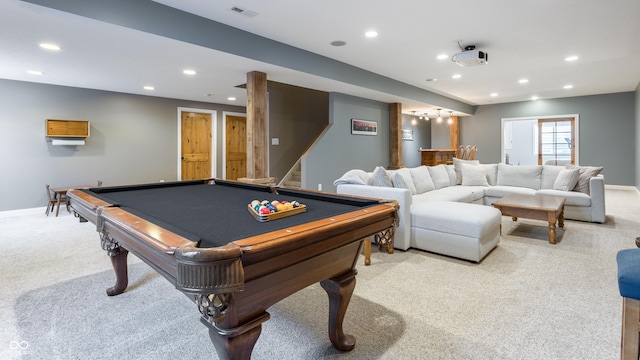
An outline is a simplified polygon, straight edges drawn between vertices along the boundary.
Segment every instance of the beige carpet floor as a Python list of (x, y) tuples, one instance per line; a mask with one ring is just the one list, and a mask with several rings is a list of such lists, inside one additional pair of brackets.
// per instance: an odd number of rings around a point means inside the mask
[[(271, 318), (266, 324), (252, 354), (257, 359), (619, 359), (621, 301), (617, 286), (615, 254), (622, 249), (635, 247), (634, 239), (640, 235), (640, 196), (636, 190), (606, 189), (607, 219), (605, 225), (566, 220), (565, 230), (558, 230), (559, 243), (551, 246), (547, 241), (547, 229), (543, 222), (522, 219), (515, 222), (503, 216), (503, 235), (497, 248), (478, 264), (416, 250), (384, 254), (373, 251), (371, 266), (359, 265), (356, 288), (346, 316), (344, 329), (357, 338), (355, 350), (344, 353), (333, 348), (326, 334), (328, 299), (319, 285), (310, 286), (270, 308)], [(113, 274), (108, 257), (101, 249), (93, 225), (79, 222), (64, 210), (59, 217), (45, 216), (43, 208), (26, 211), (0, 213), (0, 359), (140, 359), (217, 358), (194, 304), (149, 267), (130, 256), (130, 287), (122, 296), (106, 297), (104, 290), (113, 284)]]

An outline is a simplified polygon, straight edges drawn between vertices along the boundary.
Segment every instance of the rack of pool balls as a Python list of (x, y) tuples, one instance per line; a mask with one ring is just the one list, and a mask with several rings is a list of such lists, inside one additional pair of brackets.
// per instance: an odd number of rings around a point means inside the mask
[(253, 200), (248, 206), (249, 210), (256, 219), (263, 222), (277, 219), (297, 214), (306, 211), (306, 206), (296, 201), (282, 201), (274, 200), (270, 202), (266, 200), (261, 201), (257, 200)]

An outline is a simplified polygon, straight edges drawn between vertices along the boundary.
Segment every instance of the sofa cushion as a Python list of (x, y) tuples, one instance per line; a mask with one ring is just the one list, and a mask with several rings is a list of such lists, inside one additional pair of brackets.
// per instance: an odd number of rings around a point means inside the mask
[(461, 164), (465, 164), (480, 165), (479, 160), (464, 160), (453, 157), (453, 164), (457, 179), (456, 182), (457, 186), (462, 184), (462, 179)]
[(492, 197), (501, 198), (509, 194), (523, 194), (534, 195), (537, 191), (529, 188), (513, 186), (509, 186), (497, 185), (489, 187), (485, 190), (485, 195), (488, 197)]
[(498, 164), (481, 164), (485, 169), (486, 177), (487, 175), (487, 180), (489, 185), (493, 186), (497, 185), (497, 180)]
[(435, 189), (439, 189), (450, 186), (450, 180), (445, 165), (441, 164), (442, 165), (432, 166), (428, 167), (431, 177), (435, 187)]
[(567, 165), (567, 168), (578, 168), (580, 173), (576, 187), (575, 186), (574, 191), (578, 191), (586, 194), (590, 194), (589, 184), (590, 178), (598, 175), (603, 169), (603, 167), (578, 166), (571, 165)]
[(380, 166), (377, 166), (374, 170), (372, 174), (371, 183), (372, 186), (393, 187), (392, 181), (384, 167)]
[(394, 187), (399, 188), (404, 188), (409, 190), (412, 195), (416, 194), (416, 188), (413, 181), (410, 171), (406, 168), (401, 168), (396, 171), (392, 178), (392, 183)]
[(500, 211), (494, 208), (482, 205), (470, 204), (442, 201), (436, 201), (427, 203), (415, 204), (411, 206), (411, 227), (424, 228), (435, 231), (460, 235), (479, 239), (500, 226), (501, 219), (501, 215)]
[(560, 171), (566, 168), (565, 166), (543, 165), (542, 168), (541, 189), (553, 189), (554, 184)]
[(569, 191), (574, 189), (578, 181), (579, 173), (579, 169), (571, 169), (565, 168), (560, 171), (554, 183), (553, 188), (554, 190), (558, 190)]
[(485, 168), (479, 165), (474, 165), (463, 163), (460, 165), (462, 177), (462, 186), (489, 186), (486, 175)]
[(565, 205), (572, 206), (584, 206), (586, 207), (591, 206), (591, 197), (588, 195), (581, 192), (571, 191), (565, 191), (549, 189), (542, 189), (535, 192), (536, 195), (557, 196), (566, 198)]
[(540, 190), (541, 180), (542, 166), (533, 165), (531, 166), (515, 166), (499, 163), (498, 168), (497, 185), (507, 186), (522, 187), (536, 190)]
[(423, 165), (415, 168), (410, 168), (409, 171), (413, 180), (416, 189), (416, 193), (419, 194), (430, 191), (435, 190), (435, 186), (431, 178), (428, 167)]

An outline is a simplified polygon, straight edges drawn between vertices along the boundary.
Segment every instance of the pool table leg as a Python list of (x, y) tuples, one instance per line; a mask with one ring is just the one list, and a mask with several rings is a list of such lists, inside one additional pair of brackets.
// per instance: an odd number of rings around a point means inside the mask
[(116, 276), (116, 282), (114, 286), (107, 289), (106, 291), (108, 296), (114, 296), (120, 294), (124, 292), (128, 285), (128, 279), (127, 258), (128, 252), (125, 248), (120, 248), (120, 251), (114, 255), (110, 255), (111, 262), (115, 272)]
[(209, 327), (209, 336), (216, 350), (219, 360), (230, 360), (243, 359), (250, 360), (253, 349), (261, 332), (261, 323), (245, 332), (233, 337), (222, 336), (213, 328)]
[(356, 284), (356, 269), (351, 271), (339, 277), (329, 279), (321, 281), (320, 284), (327, 293), (329, 297), (329, 337), (333, 345), (338, 349), (344, 351), (349, 351), (353, 349), (355, 345), (355, 337), (344, 333), (342, 325), (344, 317)]

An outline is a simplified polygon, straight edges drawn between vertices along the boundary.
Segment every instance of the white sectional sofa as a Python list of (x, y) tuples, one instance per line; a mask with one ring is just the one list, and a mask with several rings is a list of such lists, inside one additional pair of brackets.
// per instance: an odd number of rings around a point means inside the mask
[[(387, 170), (378, 166), (372, 173), (361, 170), (350, 170), (334, 182), (338, 193), (394, 200), (399, 202), (399, 225), (395, 233), (394, 248), (406, 250), (412, 247), (429, 251), (433, 251), (426, 245), (430, 240), (411, 237), (421, 237), (415, 228), (424, 228), (423, 224), (412, 224), (412, 217), (428, 221), (424, 216), (416, 217), (411, 208), (418, 209), (415, 205), (433, 202), (434, 207), (440, 202), (454, 202), (484, 205), (490, 205), (496, 200), (510, 193), (540, 195), (561, 196), (566, 198), (564, 214), (565, 219), (603, 223), (605, 219), (605, 206), (604, 177), (600, 175), (601, 167), (585, 167), (542, 165), (538, 166), (515, 166), (504, 164), (481, 164), (477, 161), (466, 161), (454, 159), (455, 165), (422, 166), (414, 168), (404, 168), (397, 170)], [(469, 258), (465, 256), (457, 256), (455, 251), (444, 255)], [(469, 260), (480, 261), (476, 257)], [(460, 216), (465, 216), (463, 211)]]

